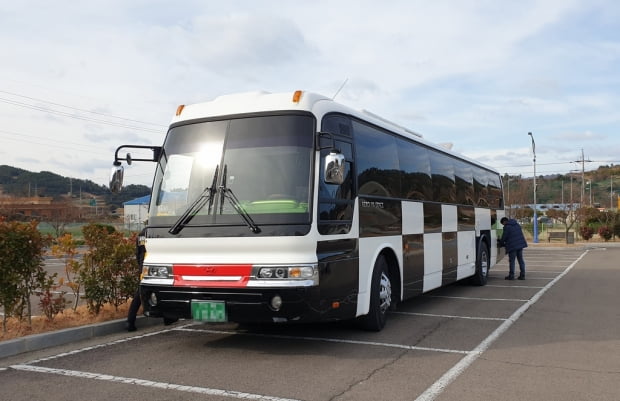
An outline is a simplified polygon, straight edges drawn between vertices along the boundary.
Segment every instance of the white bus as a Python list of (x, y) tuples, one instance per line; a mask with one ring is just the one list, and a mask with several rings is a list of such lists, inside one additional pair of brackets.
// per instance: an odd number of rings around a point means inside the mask
[(146, 316), (163, 317), (167, 323), (183, 318), (214, 322), (294, 322), (357, 319), (364, 329), (378, 331), (384, 327), (388, 311), (401, 301), (465, 278), (477, 285), (486, 285), (488, 270), (499, 260), (496, 226), (505, 213), (500, 175), (493, 169), (425, 141), (419, 135), (367, 112), (354, 110), (321, 95), (298, 91), (283, 94), (251, 93), (222, 96), (210, 102), (178, 107), (162, 146), (121, 146), (116, 150), (110, 185), (113, 192), (122, 189), (123, 161), (132, 162), (131, 155), (119, 156), (121, 149), (144, 148), (153, 150), (153, 157), (132, 160), (157, 162), (150, 203), (146, 233), (146, 254), (141, 281), (141, 295)]

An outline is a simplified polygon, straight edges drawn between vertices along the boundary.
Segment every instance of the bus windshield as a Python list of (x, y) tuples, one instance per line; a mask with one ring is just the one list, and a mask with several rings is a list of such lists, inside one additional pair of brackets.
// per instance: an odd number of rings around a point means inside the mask
[[(192, 218), (187, 220), (187, 226), (232, 225), (246, 226), (248, 215), (257, 224), (308, 224), (310, 220), (311, 173), (314, 136), (314, 119), (309, 115), (286, 114), (192, 123), (173, 127), (168, 133), (155, 177), (149, 212), (149, 224), (159, 226), (172, 225), (191, 208), (199, 208), (192, 211)], [(201, 197), (205, 198), (203, 202), (196, 202)]]

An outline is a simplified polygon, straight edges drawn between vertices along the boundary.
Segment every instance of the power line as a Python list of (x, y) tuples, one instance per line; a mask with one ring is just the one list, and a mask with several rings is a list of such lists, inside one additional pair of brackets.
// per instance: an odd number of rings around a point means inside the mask
[[(52, 147), (59, 148), (65, 150), (70, 150), (72, 149), (81, 152), (94, 154), (100, 156), (101, 152), (100, 151), (80, 149), (62, 145), (56, 144), (46, 144), (39, 142), (34, 141), (25, 139), (5, 138), (5, 139), (19, 142), (30, 143), (38, 145), (42, 145), (48, 147)], [(81, 146), (88, 146), (84, 145), (74, 144)], [(1, 131), (4, 132), (6, 131)]]
[(96, 123), (142, 131), (156, 133), (161, 133), (163, 130), (158, 130), (125, 124), (121, 123), (117, 123), (112, 121), (104, 120), (81, 116), (78, 115), (51, 109), (20, 102), (4, 98), (0, 98), (0, 102), (9, 104), (34, 110), (76, 119), (84, 121), (92, 122)]
[[(7, 135), (17, 136), (22, 137), (26, 137), (46, 141), (51, 141), (55, 144), (59, 143), (63, 143), (80, 146), (87, 148), (92, 148), (92, 146), (86, 144), (74, 142), (64, 141), (60, 141), (56, 138), (49, 138), (32, 135), (9, 131), (3, 130), (0, 129), (0, 133)], [(50, 145), (38, 142), (31, 142), (32, 143), (48, 146), (59, 146), (57, 145)], [(20, 139), (7, 138), (7, 139), (19, 141)]]
[(36, 98), (18, 94), (8, 91), (0, 90), (0, 93), (3, 93), (18, 97), (45, 103), (52, 105), (66, 108), (82, 112), (108, 117), (141, 124), (150, 125), (161, 127), (167, 127), (165, 125), (137, 120), (103, 113), (74, 107), (58, 103)]

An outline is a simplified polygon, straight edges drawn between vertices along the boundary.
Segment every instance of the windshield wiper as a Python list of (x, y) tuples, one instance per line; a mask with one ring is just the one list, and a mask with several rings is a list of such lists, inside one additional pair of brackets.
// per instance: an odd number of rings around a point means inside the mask
[(208, 201), (209, 205), (208, 215), (211, 211), (212, 202), (216, 189), (216, 185), (219, 165), (216, 167), (211, 187), (206, 187), (194, 202), (193, 202), (168, 231), (169, 233), (174, 235), (179, 233), (206, 204)]
[(247, 225), (253, 233), (257, 234), (261, 232), (261, 230), (256, 224), (248, 213), (241, 207), (240, 203), (237, 198), (232, 191), (232, 190), (226, 187), (226, 175), (227, 167), (225, 164), (222, 184), (219, 189), (220, 191), (220, 215), (223, 211), (223, 200), (224, 198), (228, 199), (231, 204), (236, 211), (243, 219)]

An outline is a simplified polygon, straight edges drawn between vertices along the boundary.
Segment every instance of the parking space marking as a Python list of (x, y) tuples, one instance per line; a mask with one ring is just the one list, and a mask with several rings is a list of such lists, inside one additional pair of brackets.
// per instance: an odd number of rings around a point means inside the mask
[(161, 334), (167, 332), (173, 331), (175, 329), (165, 329), (154, 332), (133, 336), (124, 338), (106, 343), (99, 344), (92, 346), (66, 352), (54, 355), (33, 360), (26, 363), (28, 365), (56, 359), (61, 358), (67, 356), (71, 356), (76, 354), (110, 346), (140, 339)]
[(503, 298), (490, 298), (468, 297), (451, 296), (429, 295), (423, 295), (424, 297), (435, 298), (455, 299), (464, 300), (488, 301), (500, 301), (517, 302), (527, 302), (530, 300), (526, 299)]
[(129, 384), (168, 390), (219, 396), (240, 399), (249, 399), (259, 401), (297, 401), (299, 400), (256, 394), (211, 388), (182, 385), (172, 383), (158, 382), (135, 378), (93, 373), (63, 369), (58, 369), (35, 366), (24, 364), (26, 365), (15, 365), (11, 366), (12, 369), (31, 372), (53, 374), (65, 376), (105, 381), (125, 384)]
[[(544, 270), (536, 270), (526, 269), (528, 274), (532, 273), (536, 273), (555, 274), (561, 274), (562, 272), (562, 271)], [(566, 261), (568, 262), (572, 262), (572, 260), (570, 261)]]
[[(529, 277), (529, 275), (526, 279), (526, 281), (533, 280), (545, 280), (549, 281), (554, 279), (556, 277)], [(500, 276), (493, 276), (489, 275), (490, 278), (500, 278)]]
[(467, 354), (471, 351), (437, 348), (423, 347), (400, 344), (376, 342), (368, 341), (318, 337), (300, 336), (254, 333), (242, 332), (227, 330), (193, 329), (195, 328), (179, 328), (178, 331), (198, 332), (214, 334), (223, 334), (247, 336), (280, 339), (295, 340), (312, 341), (338, 343), (384, 347), (410, 350), (427, 351), (458, 354)]
[(584, 258), (588, 251), (587, 249), (560, 274), (532, 297), (528, 302), (523, 305), (518, 309), (505, 321), (477, 346), (473, 351), (469, 353), (443, 375), (421, 394), (415, 401), (432, 401), (444, 391), (446, 387), (458, 377), (472, 364), (505, 332), (533, 305), (554, 285), (569, 272), (570, 272), (579, 261)]
[(452, 318), (458, 319), (481, 320), (500, 321), (504, 321), (508, 319), (504, 318), (495, 318), (483, 317), (463, 316), (451, 315), (435, 314), (408, 312), (393, 311), (389, 314), (396, 314), (416, 316), (429, 317)]
[(516, 285), (488, 285), (487, 283), (486, 287), (503, 288), (522, 288), (537, 289), (541, 289), (545, 287), (541, 286), (536, 286)]

